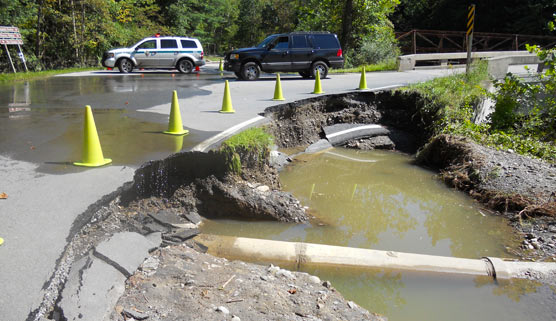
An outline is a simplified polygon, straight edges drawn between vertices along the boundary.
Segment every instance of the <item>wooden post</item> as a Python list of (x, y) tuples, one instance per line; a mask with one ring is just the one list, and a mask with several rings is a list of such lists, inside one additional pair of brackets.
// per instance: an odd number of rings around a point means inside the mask
[(416, 31), (414, 28), (413, 33), (413, 54), (416, 54)]
[(9, 52), (8, 48), (6, 44), (4, 44), (5, 48), (6, 51), (12, 68), (14, 73), (18, 73), (17, 72), (15, 68)]

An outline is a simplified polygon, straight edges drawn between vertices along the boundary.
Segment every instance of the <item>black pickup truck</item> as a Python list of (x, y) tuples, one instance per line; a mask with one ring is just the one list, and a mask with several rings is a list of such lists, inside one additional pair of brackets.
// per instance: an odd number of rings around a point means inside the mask
[(318, 69), (320, 78), (326, 78), (329, 68), (341, 68), (344, 63), (342, 50), (336, 34), (325, 32), (293, 32), (289, 33), (270, 35), (259, 44), (254, 47), (237, 49), (226, 54), (225, 59), (224, 70), (233, 71), (239, 79), (248, 80), (255, 80), (259, 78), (261, 71), (268, 72), (298, 72), (303, 78), (314, 78)]

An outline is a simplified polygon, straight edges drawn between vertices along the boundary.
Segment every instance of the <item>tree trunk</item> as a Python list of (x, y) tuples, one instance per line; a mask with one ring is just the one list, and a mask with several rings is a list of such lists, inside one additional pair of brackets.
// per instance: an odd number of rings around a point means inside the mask
[(342, 17), (342, 28), (340, 36), (340, 40), (342, 48), (345, 53), (351, 44), (351, 38), (350, 40), (352, 28), (353, 12), (353, 0), (345, 0), (343, 12)]
[(70, 2), (71, 6), (72, 22), (74, 38), (74, 42), (75, 56), (77, 62), (79, 62), (79, 50), (77, 34), (76, 28), (75, 15), (74, 1), (72, 0)]
[(37, 18), (36, 38), (35, 51), (36, 58), (40, 61), (41, 61), (40, 51), (41, 45), (41, 37), (40, 33), (41, 29), (41, 24), (42, 12), (43, 0), (37, 0), (38, 9)]

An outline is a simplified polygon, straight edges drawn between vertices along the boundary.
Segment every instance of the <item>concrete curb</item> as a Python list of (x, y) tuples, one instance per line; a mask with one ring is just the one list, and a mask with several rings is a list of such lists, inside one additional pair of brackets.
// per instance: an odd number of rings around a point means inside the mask
[(161, 245), (161, 233), (152, 233), (146, 237), (134, 232), (122, 232), (114, 235), (109, 239), (101, 243), (86, 256), (75, 262), (72, 266), (66, 283), (61, 295), (61, 299), (58, 305), (59, 310), (67, 320), (95, 321), (110, 320), (110, 316), (117, 301), (124, 292), (126, 279), (131, 276), (149, 255), (150, 251)]

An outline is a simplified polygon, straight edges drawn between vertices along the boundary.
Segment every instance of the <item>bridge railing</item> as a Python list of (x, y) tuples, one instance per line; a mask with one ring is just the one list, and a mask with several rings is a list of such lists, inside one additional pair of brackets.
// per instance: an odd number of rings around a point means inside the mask
[[(431, 53), (458, 52), (465, 52), (467, 48), (465, 31), (414, 30), (404, 32), (396, 32), (396, 37), (404, 54)], [(514, 51), (525, 50), (525, 44), (536, 45), (544, 48), (551, 47), (556, 45), (556, 37), (552, 36), (546, 36), (515, 34), (490, 33), (480, 32), (474, 32), (473, 39), (473, 51)]]

